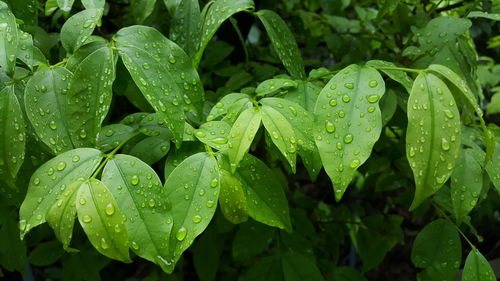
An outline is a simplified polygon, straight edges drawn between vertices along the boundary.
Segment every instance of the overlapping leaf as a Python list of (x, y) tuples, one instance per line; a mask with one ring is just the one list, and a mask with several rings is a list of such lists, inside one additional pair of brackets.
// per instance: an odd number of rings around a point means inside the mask
[(200, 37), (200, 8), (198, 0), (182, 0), (176, 8), (171, 21), (170, 38), (174, 41), (192, 58), (198, 49)]
[(223, 213), (226, 219), (235, 224), (244, 222), (248, 219), (247, 208), (247, 203), (246, 196), (243, 189), (240, 181), (229, 172), (225, 170), (221, 170), (221, 178), (219, 201), (222, 213)]
[(74, 53), (77, 49), (83, 45), (93, 32), (102, 15), (103, 11), (102, 9), (86, 9), (74, 15), (67, 20), (64, 24), (61, 29), (61, 42), (64, 48), (70, 53)]
[(199, 129), (195, 130), (194, 134), (198, 140), (218, 150), (226, 149), (228, 146), (228, 136), (231, 129), (231, 126), (227, 123), (223, 121), (209, 121), (201, 125)]

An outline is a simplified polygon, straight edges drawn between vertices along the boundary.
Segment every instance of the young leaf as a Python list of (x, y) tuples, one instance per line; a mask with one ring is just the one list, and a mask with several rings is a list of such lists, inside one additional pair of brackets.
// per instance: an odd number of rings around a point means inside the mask
[(57, 197), (62, 193), (65, 188), (80, 178), (86, 178), (90, 177), (102, 159), (102, 152), (91, 148), (79, 148), (61, 154), (48, 161), (37, 169), (33, 174), (30, 181), (26, 197), (20, 208), (20, 224), (21, 238), (34, 227), (45, 222), (45, 216), (53, 204), (57, 201)]
[(132, 13), (134, 17), (139, 24), (142, 24), (151, 14), (154, 10), (156, 2), (156, 0), (131, 0), (131, 7)]
[(70, 131), (69, 118), (72, 117), (68, 109), (68, 96), (69, 84), (74, 75), (64, 67), (55, 67), (53, 68), (44, 68), (38, 71), (29, 79), (25, 89), (25, 108), (27, 116), (31, 123), (33, 128), (37, 135), (51, 150), (55, 154), (61, 153), (76, 148), (70, 135)]
[(309, 257), (304, 256), (300, 254), (292, 252), (286, 252), (283, 256), (281, 261), (284, 275), (284, 281), (298, 281), (315, 280), (320, 281), (325, 280), (321, 273), (316, 265), (315, 260)]
[(316, 143), (325, 169), (332, 181), (336, 200), (340, 200), (353, 177), (357, 168), (365, 162), (370, 155), (373, 146), (380, 136), (382, 125), (381, 114), (378, 103), (385, 91), (385, 84), (379, 73), (371, 67), (352, 65), (342, 70), (332, 78), (320, 93), (315, 108), (316, 119), (315, 128)]
[(456, 162), (456, 165), (451, 176), (451, 198), (455, 217), (459, 222), (463, 221), (468, 214), (474, 207), (478, 200), (479, 195), (483, 186), (483, 182), (482, 177), (483, 173), (481, 165), (477, 160), (472, 149), (462, 149)]
[(462, 281), (480, 281), (487, 280), (489, 281), (496, 280), (495, 274), (490, 264), (480, 252), (474, 247), (469, 253), (466, 259), (462, 275)]
[(257, 87), (254, 93), (258, 96), (265, 96), (274, 93), (278, 91), (285, 91), (290, 88), (297, 88), (299, 83), (293, 80), (281, 78), (276, 78), (278, 79), (272, 79), (266, 80), (260, 83)]
[(13, 76), (16, 63), (16, 56), (18, 44), (18, 31), (15, 17), (9, 9), (8, 5), (5, 3), (0, 1), (0, 69), (7, 73), (9, 76)]
[(23, 162), (25, 154), (25, 145), (26, 139), (25, 124), (22, 110), (14, 91), (14, 86), (7, 86), (0, 91), (0, 127), (3, 128), (0, 137), (0, 179), (13, 186), (14, 180)]
[(196, 68), (198, 66), (201, 60), (203, 53), (209, 42), (216, 32), (222, 23), (229, 18), (234, 14), (246, 10), (251, 10), (254, 8), (254, 4), (252, 0), (218, 0), (205, 7), (209, 10), (204, 10), (206, 14), (202, 13), (201, 34), (201, 41), (197, 52), (195, 55), (193, 64)]
[(176, 8), (171, 20), (170, 37), (175, 42), (192, 58), (198, 49), (200, 37), (200, 9), (198, 0), (182, 0)]
[(411, 259), (414, 265), (419, 268), (426, 269), (418, 274), (417, 280), (452, 280), (459, 268), (461, 260), (461, 244), (459, 235), (454, 225), (447, 221), (442, 219), (438, 219), (428, 224), (417, 236), (413, 244)]
[(250, 99), (250, 96), (246, 94), (236, 93), (233, 93), (226, 95), (218, 102), (214, 106), (207, 117), (207, 121), (211, 121), (223, 115), (227, 115), (223, 118), (226, 120), (233, 120), (229, 123), (234, 123), (234, 121), (238, 116), (241, 111), (253, 105)]
[(244, 156), (248, 151), (253, 140), (260, 126), (262, 116), (260, 110), (257, 108), (248, 108), (240, 114), (238, 118), (232, 127), (229, 135), (228, 146), (228, 151), (229, 159), (231, 167), (231, 171), (234, 173), (239, 163)]
[(70, 17), (64, 24), (61, 29), (61, 42), (64, 48), (70, 54), (74, 53), (77, 49), (83, 45), (93, 32), (94, 29), (101, 17), (104, 9), (86, 9)]
[(262, 115), (262, 121), (266, 130), (271, 137), (273, 142), (287, 160), (291, 167), (294, 173), (296, 169), (296, 160), (297, 142), (295, 134), (292, 126), (283, 115), (272, 107), (263, 105), (261, 109)]
[(221, 179), (219, 201), (220, 206), (222, 212), (227, 220), (234, 224), (241, 223), (247, 221), (248, 217), (247, 210), (247, 203), (245, 194), (243, 190), (241, 182), (229, 172), (221, 169)]
[(459, 152), (461, 138), (459, 114), (456, 104), (450, 91), (444, 82), (434, 75), (429, 73), (422, 73), (417, 76), (408, 101), (408, 124), (406, 136), (406, 149), (407, 157), (414, 175), (416, 188), (415, 196), (410, 209), (415, 209), (426, 199), (439, 190), (450, 176)]
[(218, 150), (222, 150), (227, 148), (228, 138), (229, 133), (232, 127), (227, 123), (223, 121), (209, 121), (201, 125), (199, 129), (195, 130), (194, 134), (197, 139), (206, 144)]
[(263, 24), (278, 56), (287, 70), (293, 78), (303, 80), (306, 76), (304, 71), (304, 67), (300, 52), (293, 35), (287, 25), (279, 15), (270, 10), (261, 10), (256, 13)]
[(128, 230), (130, 245), (132, 249), (136, 254), (165, 268), (163, 260), (167, 260), (169, 254), (168, 250), (169, 236), (172, 226), (172, 216), (167, 212), (170, 207), (170, 203), (164, 193), (165, 191), (156, 172), (148, 165), (135, 157), (127, 155), (119, 154), (107, 163), (103, 171), (102, 181), (109, 189), (116, 200), (119, 207), (126, 218), (125, 225)]
[(67, 123), (70, 136), (75, 147), (94, 146), (97, 141), (97, 136), (101, 128), (101, 125), (108, 112), (111, 103), (112, 95), (112, 86), (115, 76), (115, 61), (112, 49), (105, 47), (97, 50), (84, 59), (77, 67), (70, 84), (68, 101), (67, 105), (68, 118)]
[[(168, 177), (165, 184), (165, 195), (172, 201), (172, 207), (170, 213), (173, 219), (173, 224), (170, 236), (170, 250), (172, 266), (179, 259), (181, 255), (192, 243), (197, 236), (202, 233), (209, 223), (214, 215), (217, 204), (220, 186), (220, 174), (218, 165), (214, 157), (206, 153), (197, 153), (184, 160)], [(166, 272), (171, 272), (172, 268)]]
[(76, 208), (79, 221), (88, 238), (97, 251), (110, 258), (125, 262), (130, 262), (127, 230), (124, 223), (125, 219), (112, 194), (106, 186), (100, 181), (94, 178), (85, 181), (81, 184), (76, 197)]
[(138, 142), (138, 143), (133, 146), (129, 152), (129, 154), (137, 157), (149, 165), (151, 165), (157, 162), (167, 154), (170, 148), (170, 142), (161, 137), (148, 137)]
[(106, 126), (102, 127), (98, 135), (98, 138), (96, 146), (100, 151), (106, 152), (111, 150), (115, 148), (122, 142), (128, 139), (136, 134), (136, 130), (129, 126), (122, 124), (111, 124)]

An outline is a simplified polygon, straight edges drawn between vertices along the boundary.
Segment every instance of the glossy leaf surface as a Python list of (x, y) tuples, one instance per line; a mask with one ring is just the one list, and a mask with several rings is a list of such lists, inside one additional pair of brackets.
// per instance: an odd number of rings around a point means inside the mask
[(232, 173), (236, 170), (238, 164), (244, 156), (248, 151), (253, 140), (260, 126), (261, 121), (262, 117), (260, 110), (257, 108), (248, 108), (240, 114), (237, 120), (233, 125), (229, 134), (228, 147), (228, 153)]
[(478, 281), (483, 280), (488, 281), (495, 280), (496, 278), (495, 274), (491, 266), (484, 256), (475, 248), (473, 248), (466, 258), (465, 264), (462, 275), (462, 281)]
[(231, 127), (229, 124), (223, 121), (209, 121), (201, 125), (199, 129), (195, 130), (194, 134), (198, 140), (218, 150), (226, 149), (228, 146), (228, 138)]
[(221, 170), (221, 179), (219, 201), (220, 206), (222, 212), (227, 220), (234, 224), (245, 222), (248, 218), (247, 211), (247, 203), (246, 196), (243, 189), (240, 181), (229, 172), (225, 170)]
[(67, 20), (64, 24), (61, 29), (61, 42), (64, 48), (70, 53), (74, 53), (77, 49), (83, 45), (93, 32), (93, 31), (96, 26), (102, 15), (103, 11), (102, 9), (88, 9), (80, 12), (74, 15)]
[(18, 42), (18, 31), (15, 17), (9, 9), (8, 5), (4, 2), (0, 2), (0, 64), (0, 68), (9, 75), (12, 76), (13, 75), (16, 62), (16, 57)]
[(483, 186), (483, 181), (482, 177), (483, 173), (481, 165), (476, 158), (472, 149), (464, 149), (461, 150), (451, 177), (451, 198), (455, 216), (458, 221), (462, 221), (475, 206), (477, 202)]

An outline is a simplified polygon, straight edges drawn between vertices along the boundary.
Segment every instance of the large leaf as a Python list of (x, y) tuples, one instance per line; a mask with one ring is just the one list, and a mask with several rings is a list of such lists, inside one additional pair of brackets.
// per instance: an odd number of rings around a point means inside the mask
[(125, 225), (129, 232), (129, 239), (132, 250), (140, 256), (158, 264), (164, 268), (169, 252), (168, 253), (169, 236), (172, 226), (172, 217), (166, 212), (170, 207), (170, 203), (164, 193), (164, 189), (156, 172), (148, 165), (135, 157), (127, 155), (119, 154), (107, 163), (103, 171), (102, 181), (108, 188), (115, 198), (119, 207), (126, 218)]
[(70, 17), (64, 24), (61, 29), (61, 42), (64, 48), (70, 53), (74, 53), (77, 49), (83, 45), (93, 32), (103, 13), (103, 9), (86, 9)]
[(258, 17), (262, 22), (264, 26), (276, 52), (286, 68), (293, 78), (300, 79), (304, 79), (306, 76), (304, 71), (304, 67), (300, 52), (293, 35), (287, 25), (278, 14), (270, 10), (261, 10), (256, 13)]
[(81, 184), (76, 197), (76, 208), (79, 221), (93, 246), (102, 254), (110, 258), (126, 262), (130, 261), (128, 242), (128, 234), (124, 223), (125, 219), (112, 194), (106, 186), (100, 181), (94, 178), (85, 181)]
[(25, 153), (26, 132), (24, 119), (22, 110), (14, 92), (14, 86), (8, 86), (0, 91), (0, 125), (2, 132), (0, 135), (0, 179), (10, 184), (13, 184), (15, 178), (23, 162)]
[(176, 8), (171, 20), (170, 38), (178, 44), (191, 58), (196, 52), (198, 50), (200, 37), (200, 8), (198, 0), (182, 0)]
[[(168, 177), (165, 184), (166, 192), (165, 196), (169, 198), (172, 203), (172, 207), (170, 213), (173, 219), (173, 224), (170, 236), (170, 249), (172, 266), (179, 259), (181, 255), (193, 242), (196, 237), (203, 232), (210, 222), (214, 214), (216, 209), (220, 186), (220, 174), (218, 165), (216, 160), (213, 156), (202, 152), (191, 156), (184, 160)], [(171, 266), (170, 271), (174, 269)]]
[(371, 153), (373, 146), (380, 136), (382, 125), (381, 114), (378, 103), (385, 91), (384, 81), (378, 72), (370, 67), (362, 67), (355, 65), (351, 65), (341, 71), (332, 78), (320, 93), (315, 108), (316, 119), (315, 130), (315, 139), (325, 170), (332, 181), (336, 199), (340, 200), (359, 166), (367, 160)]
[(414, 175), (416, 188), (415, 196), (410, 209), (415, 209), (426, 199), (439, 190), (451, 174), (459, 151), (461, 140), (459, 113), (452, 95), (445, 83), (433, 74), (422, 73), (417, 76), (408, 101), (408, 124), (406, 136), (406, 149), (407, 157)]
[(468, 255), (466, 259), (462, 275), (462, 281), (480, 281), (487, 280), (489, 281), (496, 280), (495, 274), (491, 266), (482, 254), (475, 248), (473, 248)]
[(229, 135), (228, 146), (228, 151), (229, 159), (231, 167), (231, 171), (234, 172), (242, 158), (247, 153), (254, 138), (260, 126), (261, 118), (261, 113), (259, 108), (248, 108), (240, 114), (238, 118), (232, 127)]
[(48, 161), (37, 169), (33, 174), (30, 181), (26, 197), (20, 208), (20, 228), (22, 237), (34, 227), (45, 222), (45, 216), (53, 204), (57, 201), (57, 197), (62, 193), (64, 189), (78, 179), (90, 177), (102, 158), (102, 153), (96, 149), (86, 148), (79, 148), (61, 154), (54, 158)]
[(8, 7), (6, 3), (0, 1), (0, 68), (9, 75), (12, 76), (14, 72), (14, 70), (16, 63), (16, 57), (18, 42), (18, 33), (16, 21), (15, 16), (11, 12)]

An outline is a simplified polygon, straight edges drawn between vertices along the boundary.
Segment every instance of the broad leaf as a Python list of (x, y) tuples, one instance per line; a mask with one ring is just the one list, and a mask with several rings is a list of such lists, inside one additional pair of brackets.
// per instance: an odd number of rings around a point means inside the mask
[(54, 158), (48, 161), (37, 169), (33, 174), (30, 181), (26, 197), (20, 208), (20, 228), (22, 237), (34, 227), (45, 222), (45, 216), (53, 204), (57, 201), (57, 197), (63, 192), (65, 188), (80, 178), (86, 178), (90, 177), (102, 159), (102, 153), (96, 149), (88, 148), (79, 148), (61, 154)]
[(106, 186), (99, 180), (92, 178), (85, 181), (81, 184), (76, 197), (76, 208), (79, 221), (82, 227), (93, 246), (102, 254), (110, 258), (125, 262), (130, 262), (127, 230), (124, 223), (125, 219), (112, 194)]
[(284, 276), (284, 281), (298, 281), (315, 280), (320, 281), (325, 280), (318, 268), (314, 259), (292, 252), (288, 252), (283, 255), (282, 260), (282, 265)]
[(466, 259), (462, 275), (462, 281), (481, 281), (486, 280), (491, 281), (496, 279), (495, 273), (492, 269), (491, 265), (489, 263), (481, 253), (474, 247), (469, 253)]
[(136, 144), (130, 149), (129, 154), (137, 157), (149, 165), (151, 165), (157, 162), (165, 156), (168, 152), (170, 148), (170, 142), (161, 137), (147, 137)]
[(414, 175), (416, 188), (414, 199), (410, 208), (415, 209), (426, 199), (439, 190), (450, 176), (458, 156), (461, 141), (459, 113), (452, 95), (444, 82), (432, 74), (422, 73), (417, 76), (408, 101), (408, 125), (406, 135), (406, 149), (407, 157)]
[(360, 67), (356, 65), (351, 65), (341, 71), (332, 78), (320, 93), (315, 108), (316, 119), (315, 130), (315, 139), (325, 170), (332, 181), (336, 200), (340, 200), (359, 166), (363, 164), (369, 157), (373, 146), (379, 138), (382, 127), (381, 114), (378, 103), (385, 91), (385, 84), (379, 73), (371, 67)]
[(253, 140), (260, 126), (262, 116), (259, 108), (248, 108), (240, 114), (238, 118), (233, 125), (229, 134), (228, 147), (228, 154), (231, 167), (231, 171), (234, 173), (239, 163), (244, 156), (248, 151)]
[(228, 146), (228, 136), (231, 129), (231, 126), (227, 123), (223, 121), (209, 121), (201, 125), (199, 129), (195, 130), (194, 134), (197, 139), (206, 144), (218, 150), (226, 149)]
[(15, 17), (9, 9), (7, 4), (0, 1), (0, 69), (7, 73), (10, 77), (14, 74), (14, 70), (16, 63), (16, 56), (18, 44), (18, 31)]
[(130, 245), (133, 251), (138, 255), (159, 265), (165, 269), (165, 262), (168, 258), (169, 235), (172, 227), (172, 220), (171, 215), (167, 212), (170, 207), (170, 203), (164, 193), (165, 191), (158, 176), (154, 170), (145, 163), (135, 157), (127, 155), (119, 154), (107, 163), (103, 171), (102, 181), (108, 188), (115, 198), (119, 207), (126, 218), (125, 225), (128, 230)]
[(103, 11), (102, 9), (88, 9), (80, 12), (70, 17), (64, 24), (61, 29), (61, 43), (68, 53), (74, 53), (77, 49), (83, 45), (93, 32), (93, 31), (96, 26), (102, 15)]
[(339, 281), (368, 281), (362, 274), (355, 269), (351, 267), (345, 266), (339, 266), (341, 267), (336, 267), (333, 272), (333, 276), (334, 280)]
[(169, 140), (173, 138), (172, 134), (165, 123), (165, 121), (160, 118), (159, 114), (153, 113), (147, 115), (140, 121), (139, 126), (139, 131), (144, 134), (148, 136), (156, 137), (156, 136), (160, 137), (164, 139), (169, 139)]
[(101, 130), (98, 135), (98, 140), (95, 146), (102, 151), (105, 152), (109, 151), (115, 148), (121, 143), (125, 141), (131, 137), (136, 134), (136, 130), (129, 126), (122, 124), (111, 124), (101, 128)]
[(300, 52), (297, 45), (294, 37), (287, 25), (279, 15), (270, 10), (261, 10), (256, 13), (258, 17), (262, 22), (277, 54), (285, 67), (293, 78), (298, 79), (304, 79), (306, 76), (304, 71), (304, 67)]
[(229, 172), (224, 170), (221, 170), (219, 203), (221, 208), (221, 210), (227, 220), (234, 224), (241, 223), (247, 221), (248, 217), (247, 210), (247, 203), (246, 196), (243, 189), (240, 181)]
[(171, 20), (170, 37), (175, 42), (192, 58), (198, 49), (200, 37), (200, 8), (198, 0), (182, 0), (176, 8)]
[[(173, 224), (170, 236), (170, 249), (172, 266), (179, 259), (181, 255), (193, 242), (196, 237), (203, 232), (210, 222), (215, 212), (217, 204), (220, 186), (220, 174), (218, 165), (216, 159), (212, 156), (206, 153), (197, 153), (184, 160), (168, 177), (165, 184), (165, 194), (173, 204), (170, 213), (173, 219)], [(171, 267), (169, 272), (174, 269)]]

